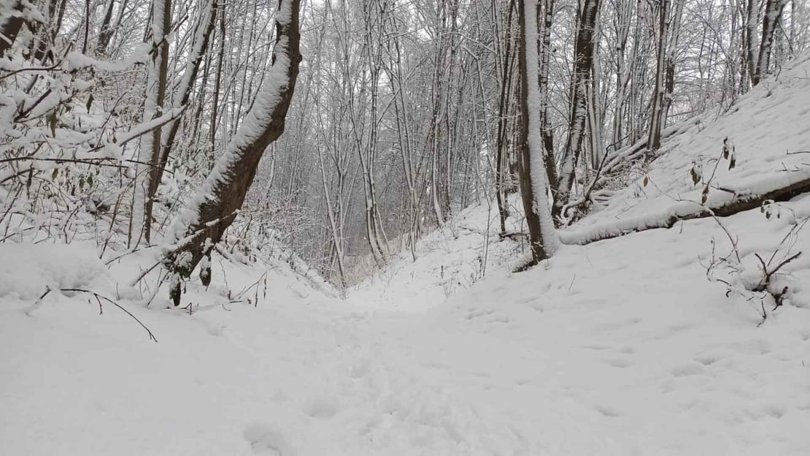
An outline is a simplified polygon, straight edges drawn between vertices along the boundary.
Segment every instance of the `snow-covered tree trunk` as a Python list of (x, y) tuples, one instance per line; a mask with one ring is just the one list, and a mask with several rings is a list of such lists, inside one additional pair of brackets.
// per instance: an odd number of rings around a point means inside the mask
[(24, 22), (24, 10), (22, 0), (0, 0), (0, 56), (1, 58), (14, 42)]
[(650, 118), (648, 133), (647, 149), (650, 151), (656, 151), (660, 146), (662, 125), (663, 121), (664, 97), (666, 90), (665, 78), (666, 66), (667, 44), (667, 38), (669, 23), (668, 17), (670, 4), (670, 0), (663, 0), (659, 6), (658, 47), (656, 62), (656, 75), (652, 101), (652, 107)]
[(759, 0), (747, 0), (746, 7), (745, 47), (745, 55), (746, 65), (748, 72), (748, 77), (750, 78), (752, 85), (756, 85), (755, 79), (758, 83), (757, 70), (757, 65), (756, 42), (759, 8)]
[[(440, 173), (441, 173), (439, 156), (440, 152), (439, 136), (441, 132), (440, 126), (444, 115), (446, 115), (446, 107), (443, 103), (441, 82), (443, 82), (442, 73), (447, 70), (443, 66), (445, 59), (445, 38), (443, 33), (439, 38), (435, 39), (436, 47), (435, 51), (431, 85), (431, 99), (432, 109), (430, 134), (431, 142), (431, 182), (430, 195), (434, 214), (439, 228), (444, 226), (445, 218), (439, 198), (440, 186)], [(437, 14), (436, 21), (436, 29), (443, 30), (445, 17), (443, 14)], [(444, 7), (439, 10), (444, 14)]]
[(762, 32), (762, 36), (757, 64), (755, 73), (752, 78), (752, 85), (757, 85), (769, 70), (772, 51), (772, 46), (774, 39), (774, 34), (777, 28), (783, 10), (787, 3), (787, 0), (767, 0), (765, 12), (763, 19)]
[(554, 195), (554, 204), (552, 212), (553, 216), (559, 216), (563, 207), (569, 202), (572, 189), (575, 178), (577, 164), (583, 147), (588, 113), (587, 107), (588, 89), (593, 57), (595, 21), (598, 15), (601, 0), (582, 0), (578, 16), (574, 55), (574, 64), (571, 86), (571, 102), (568, 137), (566, 147), (563, 153), (556, 191)]
[(175, 303), (179, 303), (179, 277), (189, 277), (194, 268), (222, 237), (239, 212), (248, 190), (252, 183), (260, 160), (266, 148), (284, 132), (286, 116), (294, 90), (301, 57), (299, 51), (299, 0), (279, 0), (276, 21), (277, 38), (272, 58), (272, 65), (255, 100), (235, 136), (231, 139), (198, 193), (171, 225), (175, 243), (168, 247), (164, 255), (164, 266), (175, 275), (172, 290)]
[(590, 158), (587, 162), (591, 169), (595, 169), (599, 166), (604, 148), (604, 144), (602, 128), (603, 109), (601, 105), (600, 92), (600, 87), (601, 63), (599, 59), (599, 37), (601, 34), (598, 12), (594, 27), (594, 44), (592, 47), (591, 72), (588, 86), (587, 87), (587, 129), (590, 142), (589, 146), (590, 152)]
[[(164, 114), (168, 74), (169, 54), (168, 36), (171, 28), (171, 0), (153, 0), (152, 5), (152, 19), (148, 36), (151, 47), (151, 58), (147, 66), (146, 96), (143, 114), (144, 123)], [(142, 136), (139, 162), (148, 164), (140, 164), (136, 180), (132, 222), (130, 227), (131, 243), (136, 246), (142, 241), (149, 242), (151, 237), (151, 224), (153, 208), (153, 196), (156, 192), (160, 176), (161, 134), (162, 130), (159, 126), (149, 134)], [(150, 154), (148, 159), (143, 155)]]
[(520, 176), (521, 192), (529, 233), (533, 264), (539, 262), (551, 256), (555, 251), (559, 243), (549, 207), (546, 169), (544, 161), (544, 150), (541, 134), (541, 97), (537, 82), (539, 77), (538, 45), (538, 32), (536, 24), (537, 0), (520, 0), (519, 5), (520, 9), (521, 51), (519, 55), (522, 96), (520, 101), (521, 111), (521, 157)]
[(99, 31), (96, 48), (96, 53), (99, 55), (104, 55), (112, 37), (113, 30), (112, 23), (112, 19), (115, 2), (115, 0), (107, 0), (105, 11)]
[[(176, 109), (184, 109), (189, 104), (200, 67), (209, 45), (210, 37), (214, 27), (216, 15), (219, 7), (217, 0), (209, 0), (206, 4), (201, 6), (199, 18), (195, 25), (194, 41), (185, 66), (183, 75), (172, 103), (172, 107)], [(181, 120), (177, 119), (169, 124), (168, 129), (164, 129), (161, 136), (161, 144), (160, 159), (154, 171), (154, 176), (149, 189), (149, 202), (153, 201), (175, 143), (181, 124)]]
[(511, 1), (507, 9), (505, 23), (503, 27), (503, 39), (500, 35), (497, 20), (492, 21), (495, 28), (493, 33), (497, 41), (502, 44), (496, 47), (496, 62), (500, 64), (498, 70), (498, 87), (499, 93), (497, 119), (495, 170), (495, 186), (496, 198), (499, 211), (500, 233), (506, 235), (506, 220), (509, 214), (506, 198), (507, 190), (506, 178), (507, 174), (505, 167), (508, 155), (507, 144), (507, 138), (509, 122), (509, 110), (511, 105), (513, 77), (514, 57), (512, 29), (512, 23), (513, 1)]
[(685, 0), (674, 0), (672, 12), (670, 17), (671, 21), (668, 28), (669, 34), (667, 45), (665, 68), (665, 92), (663, 102), (663, 109), (661, 125), (662, 128), (666, 127), (666, 123), (672, 103), (672, 98), (674, 93), (675, 77), (675, 61), (680, 35), (680, 31)]
[(614, 62), (615, 62), (615, 97), (613, 119), (612, 145), (614, 150), (620, 149), (624, 143), (624, 132), (625, 126), (623, 121), (627, 97), (627, 88), (629, 81), (627, 69), (626, 52), (631, 28), (633, 8), (633, 0), (621, 0), (616, 3), (614, 25), (613, 29), (616, 39)]
[(554, 0), (543, 0), (542, 13), (538, 7), (538, 20), (541, 38), (539, 51), (540, 57), (539, 81), (541, 112), (541, 133), (544, 149), (544, 157), (550, 189), (556, 188), (558, 181), (554, 151), (553, 133), (551, 123), (549, 109), (550, 104), (549, 89), (549, 72), (552, 52), (551, 39), (551, 31), (554, 13)]

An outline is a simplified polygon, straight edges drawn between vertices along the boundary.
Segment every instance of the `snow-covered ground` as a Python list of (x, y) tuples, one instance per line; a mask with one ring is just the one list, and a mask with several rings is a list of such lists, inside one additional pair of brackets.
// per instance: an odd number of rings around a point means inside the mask
[[(496, 238), (497, 213), (486, 205), (463, 212), (445, 232), (431, 234), (420, 243), (415, 262), (405, 252), (388, 269), (339, 300), (279, 262), (264, 265), (215, 260), (210, 290), (192, 282), (184, 299), (194, 310), (169, 309), (163, 292), (147, 308), (139, 303), (151, 290), (127, 285), (149, 261), (150, 251), (126, 256), (108, 265), (97, 259), (95, 244), (75, 243), (69, 246), (0, 244), (0, 455), (8, 455), (612, 455), (810, 455), (810, 231), (783, 240), (796, 222), (810, 216), (810, 196), (773, 207), (779, 218), (754, 210), (724, 219), (722, 227), (710, 217), (587, 245), (563, 247), (551, 261), (524, 273), (509, 272), (525, 253), (514, 242)], [(736, 145), (737, 167), (717, 178), (722, 186), (745, 188), (806, 165), (810, 155), (784, 153), (810, 149), (810, 63), (805, 61), (746, 97), (729, 117), (705, 118), (699, 126), (664, 144), (669, 153), (653, 163), (646, 187), (639, 181), (573, 228), (573, 232), (624, 218), (666, 212), (673, 199), (700, 197), (689, 177), (691, 163), (717, 158), (727, 135)], [(790, 287), (786, 302), (762, 321), (759, 296), (743, 289), (757, 275), (756, 253), (767, 260), (776, 251), (774, 264), (800, 251), (804, 254), (781, 269), (779, 279)], [(727, 229), (740, 252), (741, 275), (716, 267), (713, 276), (731, 282), (734, 290), (706, 277), (712, 259), (731, 252)], [(83, 292), (45, 293), (46, 287), (87, 289), (113, 299), (153, 332), (159, 342), (153, 343), (139, 323), (113, 304)]]

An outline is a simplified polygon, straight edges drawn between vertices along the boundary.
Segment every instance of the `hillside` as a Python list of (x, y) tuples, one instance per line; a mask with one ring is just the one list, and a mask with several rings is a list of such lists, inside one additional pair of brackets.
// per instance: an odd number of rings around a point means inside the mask
[[(315, 278), (305, 279), (281, 261), (245, 263), (216, 257), (213, 282), (207, 291), (194, 280), (187, 290), (188, 309), (175, 309), (159, 294), (147, 308), (140, 297), (152, 291), (128, 285), (154, 258), (154, 251), (101, 262), (95, 244), (47, 245), (0, 244), (0, 455), (87, 455), (595, 455), (806, 455), (810, 450), (810, 285), (810, 234), (803, 224), (810, 216), (810, 195), (769, 206), (770, 217), (756, 209), (718, 220), (705, 218), (580, 246), (565, 246), (549, 261), (524, 273), (510, 273), (525, 254), (517, 243), (496, 237), (496, 212), (486, 205), (465, 210), (444, 230), (422, 239), (415, 262), (405, 253), (378, 276), (352, 290), (341, 301)], [(810, 174), (810, 132), (810, 59), (804, 58), (749, 93), (727, 113), (713, 113), (663, 144), (664, 154), (631, 184), (562, 235), (565, 239), (616, 228), (623, 221), (654, 219), (671, 213), (673, 207), (699, 202), (701, 189), (689, 178), (693, 162), (709, 174), (727, 136), (735, 146), (736, 167), (721, 164), (713, 181), (717, 188), (753, 189)], [(777, 309), (768, 294), (748, 289), (761, 277), (756, 253), (773, 267), (799, 252), (804, 253), (779, 269), (772, 282), (789, 288)], [(122, 306), (80, 291), (58, 292), (57, 288), (92, 290)], [(709, 198), (723, 198), (723, 189), (711, 189)], [(734, 262), (732, 238), (740, 258)]]

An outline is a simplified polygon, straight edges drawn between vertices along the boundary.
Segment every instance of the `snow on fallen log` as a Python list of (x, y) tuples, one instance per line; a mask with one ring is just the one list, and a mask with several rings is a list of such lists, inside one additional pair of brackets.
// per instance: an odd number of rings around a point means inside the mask
[(682, 200), (662, 211), (619, 220), (615, 222), (603, 223), (579, 230), (560, 231), (560, 239), (565, 245), (581, 245), (622, 236), (626, 234), (654, 229), (669, 228), (679, 221), (689, 220), (714, 216), (725, 217), (756, 208), (769, 201), (785, 201), (810, 191), (810, 169), (803, 169), (798, 171), (781, 173), (755, 182), (742, 189), (714, 189), (703, 206), (697, 201)]

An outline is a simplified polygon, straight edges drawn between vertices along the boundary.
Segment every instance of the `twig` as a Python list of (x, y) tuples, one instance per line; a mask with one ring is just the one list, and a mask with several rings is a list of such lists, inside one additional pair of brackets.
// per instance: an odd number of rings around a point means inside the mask
[(79, 288), (65, 288), (59, 290), (62, 292), (77, 292), (90, 294), (95, 297), (101, 307), (101, 300), (109, 303), (115, 306), (133, 319), (147, 332), (150, 339), (151, 340), (157, 343), (158, 341), (155, 336), (149, 328), (129, 311), (119, 304), (111, 299), (93, 291)]
[(31, 316), (31, 312), (37, 308), (38, 308), (44, 298), (52, 291), (50, 287), (46, 286), (44, 291), (42, 295), (40, 295), (38, 299), (33, 303), (31, 307), (26, 310), (25, 309), (25, 314), (29, 316)]

